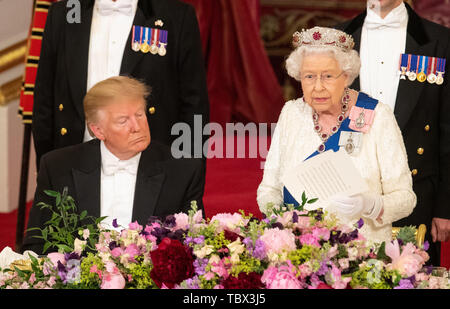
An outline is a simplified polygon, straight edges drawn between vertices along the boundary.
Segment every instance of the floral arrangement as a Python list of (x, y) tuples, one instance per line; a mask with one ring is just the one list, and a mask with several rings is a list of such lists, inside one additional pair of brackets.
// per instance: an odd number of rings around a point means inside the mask
[[(430, 267), (423, 267), (428, 259), (426, 242), (421, 248), (417, 246), (410, 228), (402, 228), (396, 240), (380, 244), (368, 242), (359, 231), (364, 223), (362, 219), (353, 227), (341, 225), (336, 218), (320, 210), (308, 211), (303, 209), (304, 204), (315, 202), (304, 197), (302, 205), (296, 208), (290, 205), (271, 207), (265, 218), (261, 220), (244, 213), (222, 213), (205, 220), (194, 202), (188, 214), (180, 213), (161, 218), (151, 217), (145, 227), (133, 222), (126, 228), (115, 226), (116, 230), (105, 230), (99, 224), (97, 232), (81, 226), (71, 246), (48, 245), (47, 248), (56, 248), (60, 252), (52, 252), (43, 257), (29, 256), (24, 265), (13, 264), (9, 267), (0, 270), (0, 288), (25, 288), (120, 289), (126, 288), (149, 289), (165, 288), (174, 289), (352, 289), (385, 289), (450, 288), (449, 278), (434, 275)], [(91, 234), (96, 234), (94, 247), (89, 246)]]

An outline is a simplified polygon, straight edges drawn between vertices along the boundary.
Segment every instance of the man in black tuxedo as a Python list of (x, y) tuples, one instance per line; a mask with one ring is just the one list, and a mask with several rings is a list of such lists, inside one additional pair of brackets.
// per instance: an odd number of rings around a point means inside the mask
[[(66, 16), (73, 11), (66, 1), (56, 2), (50, 7), (43, 35), (42, 46), (34, 92), (33, 123), (32, 127), (38, 167), (40, 158), (51, 150), (80, 143), (90, 139), (86, 126), (82, 101), (88, 89), (98, 82), (112, 76), (124, 75), (139, 79), (152, 87), (152, 94), (147, 99), (147, 115), (153, 139), (169, 146), (176, 137), (171, 135), (171, 129), (174, 124), (180, 122), (187, 123), (193, 131), (194, 123), (194, 115), (200, 115), (202, 128), (209, 120), (209, 107), (205, 68), (198, 25), (194, 9), (189, 5), (177, 0), (81, 0), (80, 23), (70, 23)], [(143, 49), (133, 50), (133, 39), (143, 42), (147, 35), (149, 45), (158, 45), (161, 52), (152, 53)], [(133, 26), (137, 26), (144, 32), (133, 32)], [(164, 31), (167, 36), (167, 41), (163, 37)], [(153, 37), (156, 29), (159, 34)], [(161, 50), (163, 39), (165, 44)]]
[[(199, 209), (203, 210), (202, 200), (204, 185), (202, 159), (188, 158), (174, 159), (168, 146), (155, 141), (150, 142), (150, 133), (145, 111), (145, 97), (148, 93), (145, 85), (131, 78), (121, 76), (110, 78), (99, 83), (90, 89), (84, 100), (84, 108), (89, 130), (97, 139), (51, 151), (42, 157), (34, 201), (29, 218), (28, 228), (38, 227), (43, 228), (45, 222), (51, 218), (48, 210), (41, 210), (37, 203), (42, 202), (52, 205), (55, 201), (45, 194), (43, 190), (63, 191), (64, 187), (68, 187), (68, 194), (74, 198), (79, 213), (85, 210), (93, 217), (108, 216), (104, 223), (111, 226), (114, 218), (123, 227), (136, 220), (144, 226), (150, 216), (164, 216), (180, 212), (188, 212), (192, 201), (196, 201)], [(30, 231), (26, 236), (22, 250), (32, 250), (41, 254), (43, 247), (43, 240), (32, 237), (38, 232)]]
[[(395, 223), (394, 226), (417, 225), (425, 223), (427, 227), (427, 239), (431, 244), (429, 251), (431, 264), (439, 265), (439, 247), (434, 242), (450, 240), (450, 92), (449, 77), (444, 78), (444, 83), (420, 82), (411, 75), (404, 79), (400, 79), (399, 59), (401, 54), (419, 55), (447, 59), (445, 71), (449, 73), (450, 47), (450, 32), (448, 28), (431, 22), (418, 16), (410, 6), (401, 0), (369, 0), (367, 10), (353, 19), (336, 27), (353, 36), (355, 43), (355, 49), (360, 51), (362, 65), (360, 77), (350, 87), (367, 93), (392, 107), (403, 136), (413, 179), (413, 189), (417, 196), (417, 205), (410, 216)], [(392, 158), (394, 165), (396, 158)]]

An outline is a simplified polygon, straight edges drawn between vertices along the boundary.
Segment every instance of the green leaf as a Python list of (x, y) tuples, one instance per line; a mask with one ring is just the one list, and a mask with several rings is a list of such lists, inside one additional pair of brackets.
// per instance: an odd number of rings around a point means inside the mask
[(50, 190), (44, 190), (44, 193), (47, 194), (47, 195), (52, 197), (56, 197), (60, 195), (58, 192)]
[(80, 220), (83, 220), (87, 215), (87, 211), (85, 210), (81, 212), (80, 216)]
[(386, 260), (391, 259), (386, 255), (385, 248), (386, 243), (382, 242), (379, 249), (377, 253), (377, 259), (382, 260)]
[(314, 198), (309, 200), (306, 202), (309, 204), (315, 203), (318, 199), (319, 198)]

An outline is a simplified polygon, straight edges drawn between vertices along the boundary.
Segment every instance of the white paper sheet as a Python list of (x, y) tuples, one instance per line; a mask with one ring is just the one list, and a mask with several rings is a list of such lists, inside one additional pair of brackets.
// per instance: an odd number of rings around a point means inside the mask
[(338, 193), (341, 193), (348, 196), (361, 193), (368, 191), (368, 186), (352, 162), (348, 154), (342, 149), (337, 152), (330, 150), (325, 152), (303, 162), (299, 166), (284, 174), (281, 179), (284, 185), (295, 199), (300, 202), (302, 201), (302, 193), (305, 192), (307, 199), (318, 198), (318, 201), (312, 204), (306, 204), (305, 208), (309, 210), (320, 208), (326, 209), (328, 204), (327, 202), (328, 198)]

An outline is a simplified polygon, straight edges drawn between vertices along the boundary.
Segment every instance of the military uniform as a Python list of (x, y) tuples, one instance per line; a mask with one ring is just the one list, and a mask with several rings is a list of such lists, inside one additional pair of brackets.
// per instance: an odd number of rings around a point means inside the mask
[[(409, 165), (413, 178), (413, 189), (417, 196), (417, 204), (412, 214), (408, 217), (394, 223), (395, 226), (417, 225), (424, 223), (427, 227), (427, 239), (433, 247), (429, 251), (433, 264), (439, 264), (439, 254), (432, 244), (430, 235), (432, 218), (436, 217), (450, 220), (450, 88), (448, 74), (445, 74), (443, 83), (439, 85), (435, 83), (412, 81), (407, 78), (400, 80), (396, 97), (394, 113), (402, 133), (407, 152)], [(420, 55), (450, 59), (450, 29), (431, 22), (420, 17), (405, 3), (408, 14), (406, 45), (405, 54)], [(356, 50), (360, 50), (361, 34), (366, 15), (365, 11), (350, 21), (336, 27), (353, 36)], [(356, 79), (351, 88), (360, 90), (360, 80)], [(449, 72), (448, 61), (444, 71)], [(393, 55), (394, 58), (401, 55)]]

